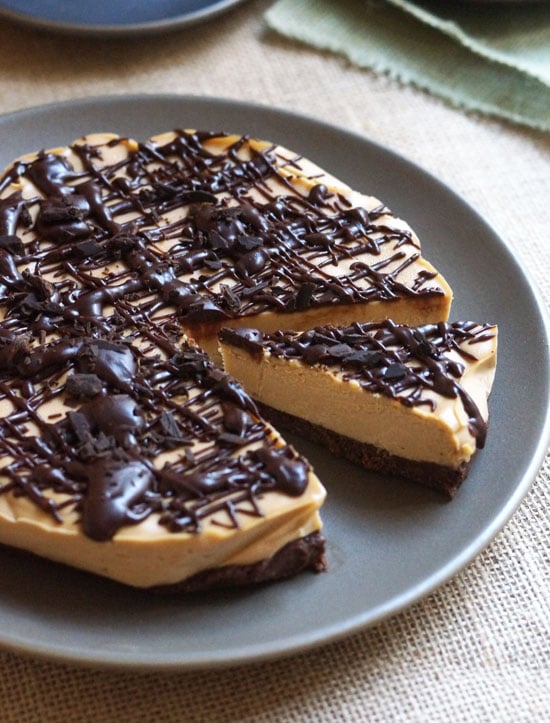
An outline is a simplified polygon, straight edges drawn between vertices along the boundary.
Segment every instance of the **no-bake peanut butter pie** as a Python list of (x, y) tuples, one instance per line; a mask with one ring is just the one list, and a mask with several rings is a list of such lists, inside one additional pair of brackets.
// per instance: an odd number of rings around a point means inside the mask
[(404, 476), (452, 495), (466, 476), (473, 453), (484, 445), (488, 415), (487, 401), (495, 374), (497, 327), (466, 322), (431, 324), (413, 328), (386, 321), (379, 323), (356, 324), (343, 328), (327, 326), (299, 333), (281, 332), (270, 334), (251, 329), (224, 329), (220, 334), (222, 355), (226, 370), (240, 380), (268, 419), (277, 425), (321, 443), (333, 452), (373, 470)]
[(443, 277), (422, 257), (417, 235), (379, 200), (359, 194), (311, 162), (282, 147), (244, 137), (219, 133), (177, 130), (142, 142), (109, 134), (88, 135), (63, 148), (36, 152), (18, 159), (0, 176), (0, 541), (137, 587), (191, 590), (260, 582), (286, 577), (306, 569), (321, 570), (325, 566), (319, 512), (326, 493), (306, 461), (262, 418), (247, 393), (208, 358), (217, 359), (219, 329), (252, 325), (266, 331), (388, 319), (413, 324), (446, 320), (452, 295)]

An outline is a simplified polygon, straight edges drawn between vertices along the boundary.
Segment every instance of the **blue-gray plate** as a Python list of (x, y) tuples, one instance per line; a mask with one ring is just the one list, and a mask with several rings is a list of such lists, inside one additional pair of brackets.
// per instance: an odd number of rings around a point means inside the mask
[(0, 5), (0, 14), (14, 21), (35, 27), (37, 29), (83, 35), (114, 36), (160, 33), (193, 25), (210, 19), (232, 8), (244, 0), (1, 0)]
[(444, 583), (477, 555), (506, 523), (526, 493), (541, 464), (550, 434), (549, 395), (549, 329), (542, 303), (510, 249), (472, 207), (430, 174), (393, 152), (346, 130), (283, 111), (226, 100), (173, 96), (116, 96), (40, 107), (0, 117), (0, 168), (22, 153), (65, 144), (91, 131), (111, 131), (141, 139), (178, 126), (246, 133), (283, 144), (307, 156), (359, 190), (379, 196), (418, 230), (426, 255), (447, 277), (455, 293), (452, 318), (499, 323), (500, 331), (498, 370), (490, 403), (490, 426), (486, 447), (477, 454), (470, 475), (451, 503), (422, 487), (367, 472), (295, 437), (291, 441), (310, 458), (329, 493), (323, 513), (330, 571), (323, 574), (303, 574), (295, 579), (252, 590), (190, 596), (157, 597), (14, 551), (0, 551), (0, 648), (38, 657), (92, 666), (138, 669), (189, 669), (255, 662), (311, 649), (370, 626), (406, 608)]

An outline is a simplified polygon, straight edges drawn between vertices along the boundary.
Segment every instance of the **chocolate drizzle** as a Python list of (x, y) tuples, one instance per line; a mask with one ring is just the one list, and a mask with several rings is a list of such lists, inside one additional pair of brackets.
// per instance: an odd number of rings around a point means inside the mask
[(345, 328), (328, 326), (297, 333), (279, 331), (273, 334), (265, 334), (253, 329), (223, 329), (220, 336), (223, 341), (243, 348), (259, 357), (266, 349), (272, 356), (299, 360), (310, 365), (320, 364), (330, 368), (335, 367), (343, 373), (346, 380), (353, 380), (369, 391), (389, 396), (407, 406), (429, 405), (434, 410), (436, 403), (432, 395), (426, 395), (427, 391), (449, 398), (460, 398), (468, 418), (469, 431), (476, 440), (477, 448), (483, 448), (485, 441), (487, 425), (475, 403), (459, 382), (465, 365), (448, 354), (452, 351), (464, 360), (475, 360), (472, 352), (465, 349), (464, 343), (475, 344), (494, 336), (495, 328), (489, 325), (480, 326), (472, 322), (438, 323), (414, 328), (396, 324), (389, 320), (381, 323), (354, 324)]
[[(23, 495), (61, 524), (65, 509), (75, 510), (87, 535), (98, 541), (110, 540), (121, 527), (138, 523), (154, 513), (169, 531), (199, 532), (206, 516), (216, 524), (238, 527), (241, 515), (262, 515), (261, 496), (267, 489), (298, 496), (306, 489), (309, 466), (290, 446), (280, 446), (262, 422), (252, 401), (234, 381), (215, 368), (201, 351), (180, 341), (181, 331), (269, 310), (285, 313), (326, 305), (442, 295), (443, 291), (424, 270), (411, 274), (421, 253), (411, 233), (400, 228), (384, 205), (368, 210), (352, 207), (347, 198), (313, 182), (303, 191), (288, 178), (288, 169), (300, 159), (282, 160), (274, 147), (259, 151), (245, 136), (209, 151), (209, 142), (227, 138), (221, 134), (177, 131), (169, 142), (136, 143), (119, 137), (96, 145), (77, 141), (67, 153), (41, 152), (33, 159), (17, 161), (0, 179), (0, 400), (6, 409), (0, 422), (1, 493)], [(47, 416), (57, 398), (63, 411)], [(112, 151), (116, 160), (110, 163), (105, 154)]]

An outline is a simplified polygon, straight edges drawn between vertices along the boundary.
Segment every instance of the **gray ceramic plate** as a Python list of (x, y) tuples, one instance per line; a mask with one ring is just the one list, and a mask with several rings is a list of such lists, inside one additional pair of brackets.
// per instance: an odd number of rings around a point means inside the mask
[(244, 0), (3, 0), (0, 4), (0, 14), (12, 20), (43, 30), (83, 35), (90, 35), (107, 37), (159, 33), (190, 26), (210, 19), (228, 10)]
[[(296, 579), (255, 590), (188, 597), (154, 597), (14, 552), (2, 551), (0, 569), (0, 645), (6, 650), (88, 665), (151, 669), (194, 668), (250, 662), (301, 651), (357, 631), (405, 608), (443, 583), (472, 559), (507, 521), (526, 492), (542, 460), (549, 434), (549, 383), (548, 326), (544, 321), (541, 303), (507, 247), (471, 207), (433, 177), (392, 152), (341, 129), (277, 110), (229, 101), (188, 97), (144, 96), (86, 100), (28, 110), (0, 118), (0, 166), (26, 151), (63, 144), (90, 131), (112, 131), (141, 138), (180, 126), (249, 133), (284, 144), (303, 153), (359, 189), (379, 195), (418, 229), (426, 254), (447, 277), (456, 293), (452, 317), (500, 323), (500, 360), (491, 403), (491, 422), (487, 446), (478, 456), (468, 479), (451, 504), (429, 491), (404, 482), (373, 475), (333, 457), (318, 447), (293, 438), (294, 444), (310, 458), (330, 492), (324, 513), (330, 571), (322, 575), (306, 574)], [(514, 303), (503, 303), (503, 289), (513, 289)], [(523, 369), (535, 383), (524, 384)]]

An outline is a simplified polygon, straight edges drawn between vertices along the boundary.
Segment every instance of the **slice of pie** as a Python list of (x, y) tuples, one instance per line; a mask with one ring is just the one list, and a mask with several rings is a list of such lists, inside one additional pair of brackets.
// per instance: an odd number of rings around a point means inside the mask
[(41, 345), (13, 332), (5, 322), (0, 329), (0, 542), (136, 587), (189, 591), (257, 583), (288, 577), (306, 569), (324, 569), (324, 543), (318, 511), (326, 493), (308, 463), (261, 418), (253, 402), (238, 384), (210, 362), (205, 353), (180, 338), (179, 332), (143, 321), (99, 336), (72, 333)]
[(324, 326), (303, 332), (279, 332), (268, 334), (252, 329), (223, 329), (220, 335), (221, 352), (226, 370), (240, 380), (266, 416), (275, 424), (323, 444), (334, 453), (379, 472), (401, 475), (452, 495), (466, 476), (473, 453), (484, 445), (488, 415), (487, 401), (495, 372), (497, 339), (497, 327), (467, 322), (429, 324), (418, 327), (408, 327), (388, 320), (380, 323), (355, 324), (345, 327)]
[(0, 179), (0, 315), (19, 318), (29, 331), (38, 335), (74, 323), (101, 328), (105, 320), (121, 312), (148, 313), (155, 321), (175, 317), (183, 330), (215, 358), (217, 351), (217, 333), (222, 326), (254, 326), (270, 332), (282, 328), (304, 329), (329, 323), (342, 325), (388, 318), (411, 324), (447, 320), (452, 294), (443, 277), (422, 257), (419, 240), (411, 228), (377, 199), (359, 194), (311, 162), (282, 147), (242, 136), (179, 130), (141, 142), (108, 134), (89, 135), (65, 147), (27, 155), (11, 165)]

